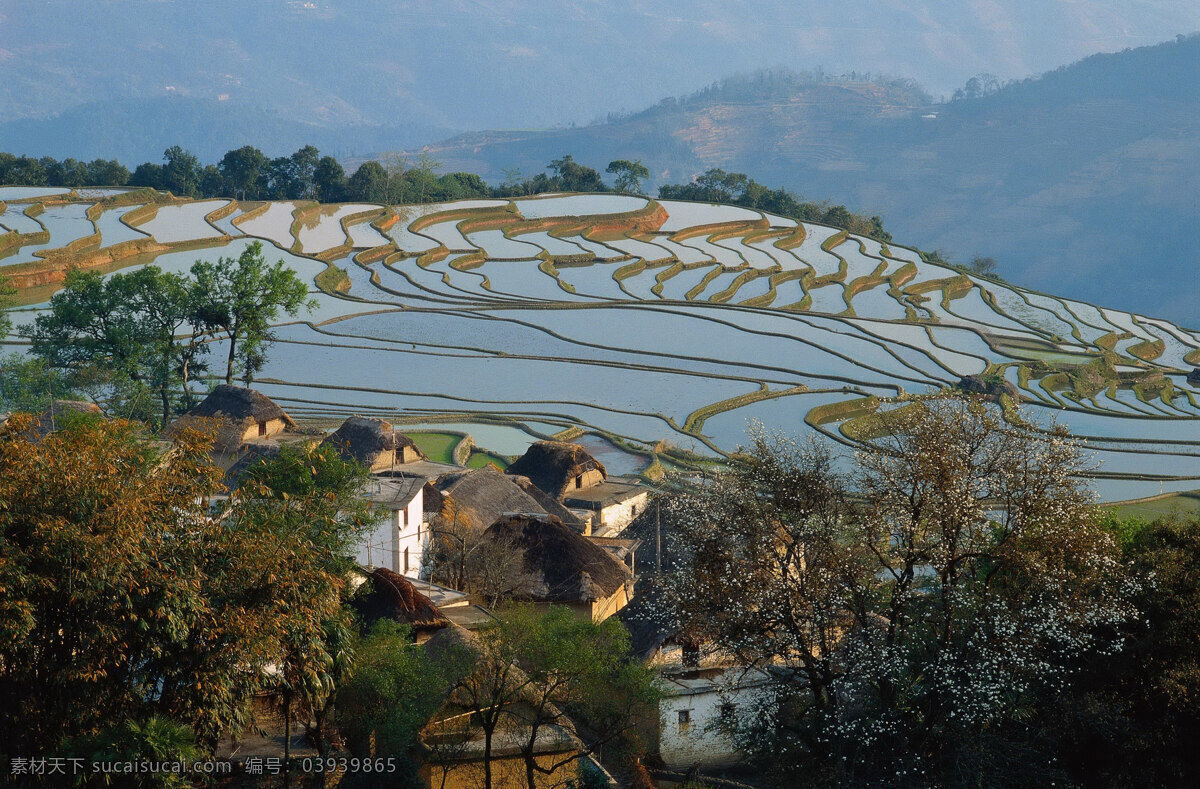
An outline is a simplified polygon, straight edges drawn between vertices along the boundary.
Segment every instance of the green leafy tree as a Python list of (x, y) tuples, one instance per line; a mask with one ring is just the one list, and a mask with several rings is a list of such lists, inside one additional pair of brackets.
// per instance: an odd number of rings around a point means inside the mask
[(4, 339), (12, 329), (12, 322), (8, 315), (8, 311), (12, 304), (12, 300), (16, 293), (16, 289), (12, 287), (7, 278), (0, 276), (0, 340)]
[(406, 179), (412, 184), (411, 191), (416, 197), (417, 202), (424, 203), (432, 195), (436, 193), (438, 188), (436, 172), (442, 165), (428, 152), (422, 151), (417, 157), (415, 165), (405, 173)]
[[(637, 734), (639, 724), (656, 713), (659, 696), (653, 670), (629, 658), (629, 634), (620, 622), (612, 618), (599, 623), (581, 618), (565, 607), (552, 607), (541, 613), (531, 607), (517, 606), (503, 613), (496, 637), (523, 673), (523, 703), (508, 709), (524, 736), (520, 746), (528, 789), (536, 789), (543, 784), (543, 779), (578, 758), (603, 752), (609, 757), (629, 760), (645, 750)], [(565, 755), (557, 759), (538, 759), (537, 746), (539, 736), (549, 727), (574, 723), (585, 748), (578, 754)]]
[(313, 177), (316, 199), (326, 203), (342, 201), (346, 188), (346, 174), (341, 164), (334, 158), (330, 156), (324, 156), (318, 162), (314, 170)]
[[(309, 580), (307, 592), (323, 602), (321, 618), (309, 618), (284, 631), (284, 653), (271, 687), (280, 695), (289, 736), (293, 713), (300, 709), (316, 721), (309, 733), (323, 753), (328, 747), (327, 725), (337, 687), (350, 675), (353, 662), (351, 613), (340, 603), (350, 594), (344, 582), (353, 566), (352, 555), (357, 538), (372, 520), (370, 506), (362, 495), (368, 476), (365, 466), (345, 458), (335, 449), (327, 445), (283, 446), (278, 456), (251, 466), (240, 489), (239, 516), (302, 536), (309, 552), (307, 559), (318, 573)], [(285, 739), (285, 747), (290, 747), (290, 736)]]
[[(482, 737), (484, 786), (514, 785), (517, 775), (497, 773), (493, 746), (499, 734), (517, 742), (523, 765), (520, 777), (529, 789), (544, 786), (548, 777), (589, 754), (628, 755), (640, 752), (642, 746), (635, 733), (641, 721), (656, 710), (658, 695), (652, 670), (628, 658), (628, 632), (614, 618), (599, 623), (581, 619), (562, 606), (542, 611), (517, 605), (501, 612), (498, 625), (478, 632), (455, 649), (438, 650), (448, 674), (457, 676), (450, 699), (465, 714), (451, 719), (460, 725), (439, 724), (447, 752), (453, 753), (454, 745)], [(582, 749), (556, 758), (536, 753), (538, 740), (552, 727), (574, 724)]]
[(363, 163), (349, 178), (346, 185), (346, 195), (349, 200), (357, 201), (387, 203), (395, 201), (389, 200), (389, 174), (378, 161), (369, 161)]
[(116, 160), (108, 160), (96, 159), (87, 164), (88, 174), (87, 184), (99, 186), (123, 186), (128, 183), (130, 176), (129, 170)]
[(1083, 786), (1168, 786), (1190, 781), (1200, 773), (1200, 758), (1193, 744), (1200, 733), (1200, 572), (1194, 559), (1200, 551), (1200, 522), (1169, 520), (1152, 522), (1111, 518), (1106, 524), (1121, 543), (1128, 563), (1128, 578), (1142, 582), (1134, 599), (1141, 615), (1121, 629), (1126, 646), (1116, 654), (1094, 656), (1082, 663), (1082, 677), (1070, 687), (1045, 694), (1034, 719), (1026, 723), (1031, 745), (1053, 756), (1064, 769), (1064, 781)]
[(237, 149), (228, 151), (223, 157), (218, 167), (234, 197), (238, 199), (254, 199), (259, 196), (268, 162), (267, 158), (258, 148), (251, 146), (244, 146)]
[(78, 399), (72, 379), (61, 370), (49, 366), (44, 359), (12, 353), (0, 355), (0, 413), (9, 413), (19, 411), (41, 411), (54, 399)]
[(299, 197), (298, 181), (294, 177), (294, 161), (289, 157), (277, 157), (270, 160), (267, 164), (265, 174), (263, 190), (263, 197), (271, 200), (295, 199)]
[(193, 291), (183, 276), (163, 272), (156, 266), (147, 266), (127, 274), (118, 274), (105, 278), (97, 273), (74, 270), (68, 272), (63, 289), (51, 298), (48, 313), (37, 317), (31, 332), (31, 352), (57, 369), (76, 370), (91, 367), (107, 372), (115, 382), (126, 381), (154, 393), (160, 401), (162, 424), (169, 421), (173, 412), (172, 397), (196, 369), (206, 348), (192, 337)]
[(195, 281), (193, 293), (196, 319), (205, 331), (228, 342), (225, 383), (232, 384), (239, 359), (247, 385), (263, 361), (266, 347), (273, 341), (271, 325), (282, 313), (290, 316), (315, 308), (315, 301), (308, 299), (308, 286), (281, 260), (270, 266), (266, 260), (261, 242), (255, 241), (247, 246), (238, 258), (222, 257), (215, 262), (199, 260), (191, 268)]
[(607, 173), (616, 175), (615, 187), (617, 191), (642, 194), (641, 182), (650, 177), (650, 172), (640, 159), (635, 161), (623, 160), (615, 160), (609, 163), (606, 169)]
[(219, 197), (227, 194), (227, 187), (224, 179), (219, 170), (216, 166), (210, 164), (204, 167), (201, 173), (199, 188), (199, 195), (208, 198)]
[[(414, 644), (409, 628), (387, 620), (380, 620), (355, 646), (354, 674), (337, 690), (337, 719), (340, 732), (344, 735), (351, 752), (364, 757), (393, 756), (403, 762), (414, 753), (421, 728), (428, 722), (442, 700), (439, 690), (445, 683), (445, 677), (428, 660), (424, 649)], [(410, 761), (406, 766), (411, 773), (415, 766)]]
[(433, 199), (438, 200), (453, 200), (476, 197), (486, 197), (490, 195), (491, 191), (483, 180), (477, 174), (461, 172), (455, 172), (442, 175), (437, 180), (437, 190), (434, 194)]
[(164, 177), (162, 165), (147, 162), (138, 165), (128, 182), (130, 186), (158, 189), (164, 189)]
[(0, 157), (0, 183), (9, 184), (25, 184), (35, 186), (41, 186), (46, 185), (46, 174), (45, 169), (37, 159), (26, 156), (16, 156), (4, 152)]
[[(96, 734), (71, 739), (63, 744), (64, 750), (96, 763), (115, 762), (193, 763), (206, 757), (203, 751), (197, 744), (193, 732), (185, 725), (166, 717), (155, 715), (144, 721), (126, 721), (106, 728)], [(194, 782), (184, 773), (161, 772), (123, 776), (122, 784), (131, 787), (178, 789), (194, 786)], [(82, 779), (82, 786), (109, 786), (111, 776), (85, 775)]]
[(290, 157), (291, 163), (291, 176), (295, 186), (295, 197), (312, 199), (316, 198), (315, 171), (321, 159), (319, 150), (310, 144), (299, 149)]
[(554, 174), (552, 180), (556, 182), (559, 188), (564, 191), (587, 192), (602, 192), (608, 189), (599, 173), (594, 169), (581, 164), (575, 161), (572, 155), (566, 154), (560, 158), (551, 161), (547, 167)]
[(177, 145), (169, 148), (164, 152), (164, 164), (161, 171), (162, 188), (167, 190), (178, 196), (195, 197), (199, 194), (201, 180), (203, 173), (199, 159), (193, 154)]

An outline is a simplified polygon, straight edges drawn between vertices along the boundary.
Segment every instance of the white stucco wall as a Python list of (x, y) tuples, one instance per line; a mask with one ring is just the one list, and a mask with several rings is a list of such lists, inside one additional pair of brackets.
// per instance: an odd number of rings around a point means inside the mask
[[(722, 695), (714, 684), (712, 690), (685, 695), (666, 695), (659, 704), (660, 717), (659, 754), (667, 769), (685, 770), (698, 763), (702, 768), (727, 765), (738, 761), (739, 753), (732, 740), (715, 728), (724, 702), (734, 703), (734, 715), (740, 717), (750, 714), (754, 701), (762, 688), (751, 687), (733, 690), (725, 689)], [(685, 728), (679, 723), (679, 712), (687, 710), (691, 723)], [(666, 694), (672, 694), (672, 683), (664, 682)]]
[(622, 530), (632, 522), (636, 516), (646, 509), (648, 498), (648, 492), (644, 492), (622, 502), (605, 507), (599, 513), (600, 524), (608, 529), (610, 534)]
[[(415, 577), (419, 573), (428, 536), (423, 520), (423, 494), (419, 491), (403, 510), (381, 512), (381, 517), (364, 536), (358, 545), (356, 557), (360, 564), (387, 568), (398, 573)], [(406, 571), (404, 551), (408, 549), (408, 566)], [(407, 526), (404, 520), (407, 512)]]

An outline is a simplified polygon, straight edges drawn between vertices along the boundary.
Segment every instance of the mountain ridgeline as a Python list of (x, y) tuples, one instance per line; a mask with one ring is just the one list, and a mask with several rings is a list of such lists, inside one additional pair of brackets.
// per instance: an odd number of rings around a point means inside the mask
[(427, 149), (446, 166), (498, 179), (503, 168), (532, 167), (567, 149), (586, 162), (640, 158), (650, 169), (653, 185), (687, 180), (712, 167), (742, 171), (805, 196), (843, 203), (863, 213), (882, 215), (890, 231), (960, 262), (979, 254), (996, 258), (1005, 277), (1025, 285), (1195, 324), (1198, 293), (1194, 271), (1195, 250), (1200, 246), (1200, 219), (1193, 191), (1200, 175), (1200, 36), (1194, 35), (1159, 45), (1092, 57), (1061, 69), (969, 98), (934, 104), (912, 82), (877, 78), (843, 78), (776, 71), (731, 79), (702, 92), (583, 128), (466, 134)]

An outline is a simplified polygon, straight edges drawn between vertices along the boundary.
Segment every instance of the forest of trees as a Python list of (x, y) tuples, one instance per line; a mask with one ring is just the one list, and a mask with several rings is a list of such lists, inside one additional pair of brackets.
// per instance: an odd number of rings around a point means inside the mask
[[(96, 186), (152, 187), (188, 198), (230, 197), (243, 200), (316, 200), (323, 203), (368, 202), (391, 204), (428, 203), (474, 198), (508, 198), (556, 192), (618, 192), (642, 194), (642, 184), (651, 174), (640, 160), (617, 159), (607, 164), (605, 172), (615, 177), (611, 188), (599, 170), (576, 161), (569, 153), (548, 162), (546, 171), (526, 178), (517, 170), (506, 171), (502, 183), (490, 187), (479, 175), (464, 172), (438, 173), (442, 165), (426, 153), (411, 159), (399, 153), (364, 162), (349, 176), (339, 162), (309, 145), (288, 156), (271, 158), (251, 145), (228, 151), (217, 164), (202, 164), (196, 155), (176, 145), (165, 150), (162, 163), (140, 163), (132, 173), (117, 161), (96, 160), (87, 164), (73, 159), (33, 158), (0, 152), (0, 184), (65, 187)], [(659, 187), (661, 198), (737, 204), (798, 220), (828, 224), (886, 242), (893, 238), (883, 227), (882, 217), (856, 214), (843, 205), (806, 201), (784, 188), (768, 188), (743, 173), (712, 168), (687, 183)]]
[(659, 197), (666, 199), (676, 199), (733, 204), (798, 220), (821, 223), (837, 227), (884, 242), (892, 241), (892, 236), (883, 227), (883, 219), (879, 216), (868, 217), (851, 212), (846, 206), (806, 201), (784, 188), (772, 189), (762, 185), (743, 173), (729, 172), (719, 168), (711, 168), (689, 183), (674, 185), (663, 185), (659, 190)]

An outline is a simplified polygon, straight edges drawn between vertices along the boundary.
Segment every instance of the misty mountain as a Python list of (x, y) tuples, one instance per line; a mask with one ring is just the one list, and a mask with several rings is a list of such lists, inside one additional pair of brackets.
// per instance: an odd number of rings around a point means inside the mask
[[(1200, 4), (1170, 0), (994, 0), (966, 3), (937, 0), (844, 0), (835, 4), (813, 0), (569, 0), (407, 0), (398, 3), (369, 0), (0, 0), (0, 119), (49, 118), (81, 105), (177, 96), (227, 100), (272, 111), (289, 120), (335, 126), (411, 124), (445, 129), (534, 128), (590, 121), (612, 110), (637, 110), (667, 95), (681, 95), (732, 73), (774, 67), (897, 74), (916, 79), (936, 95), (948, 94), (974, 74), (991, 71), (1003, 80), (1045, 71), (1090, 54), (1149, 44), (1200, 28)], [(172, 141), (159, 139), (152, 147), (159, 151)]]
[(505, 167), (539, 171), (549, 159), (570, 151), (582, 162), (600, 167), (615, 158), (641, 158), (659, 183), (684, 181), (712, 166), (741, 171), (770, 186), (784, 186), (808, 198), (845, 203), (854, 211), (881, 213), (894, 236), (964, 262), (977, 254), (998, 258), (1001, 273), (1019, 284), (1200, 325), (1196, 251), (1200, 246), (1200, 215), (1195, 184), (1200, 183), (1200, 35), (1155, 46), (1096, 56), (979, 97), (934, 104), (910, 82), (842, 79), (772, 72), (731, 80), (683, 99), (663, 101), (648, 110), (587, 127), (536, 132), (486, 132), (459, 136), (428, 149), (448, 169), (468, 169), (499, 181)]
[(72, 157), (84, 160), (117, 158), (131, 168), (143, 161), (159, 162), (166, 147), (177, 144), (197, 154), (205, 163), (218, 161), (226, 151), (245, 145), (260, 147), (269, 156), (286, 155), (307, 144), (316, 145), (324, 153), (349, 159), (366, 153), (402, 148), (447, 135), (451, 128), (413, 124), (386, 126), (377, 124), (333, 125), (292, 120), (279, 112), (246, 105), (241, 102), (173, 96), (160, 98), (92, 103), (76, 107), (50, 119), (27, 118), (0, 123), (0, 150), (35, 156)]

